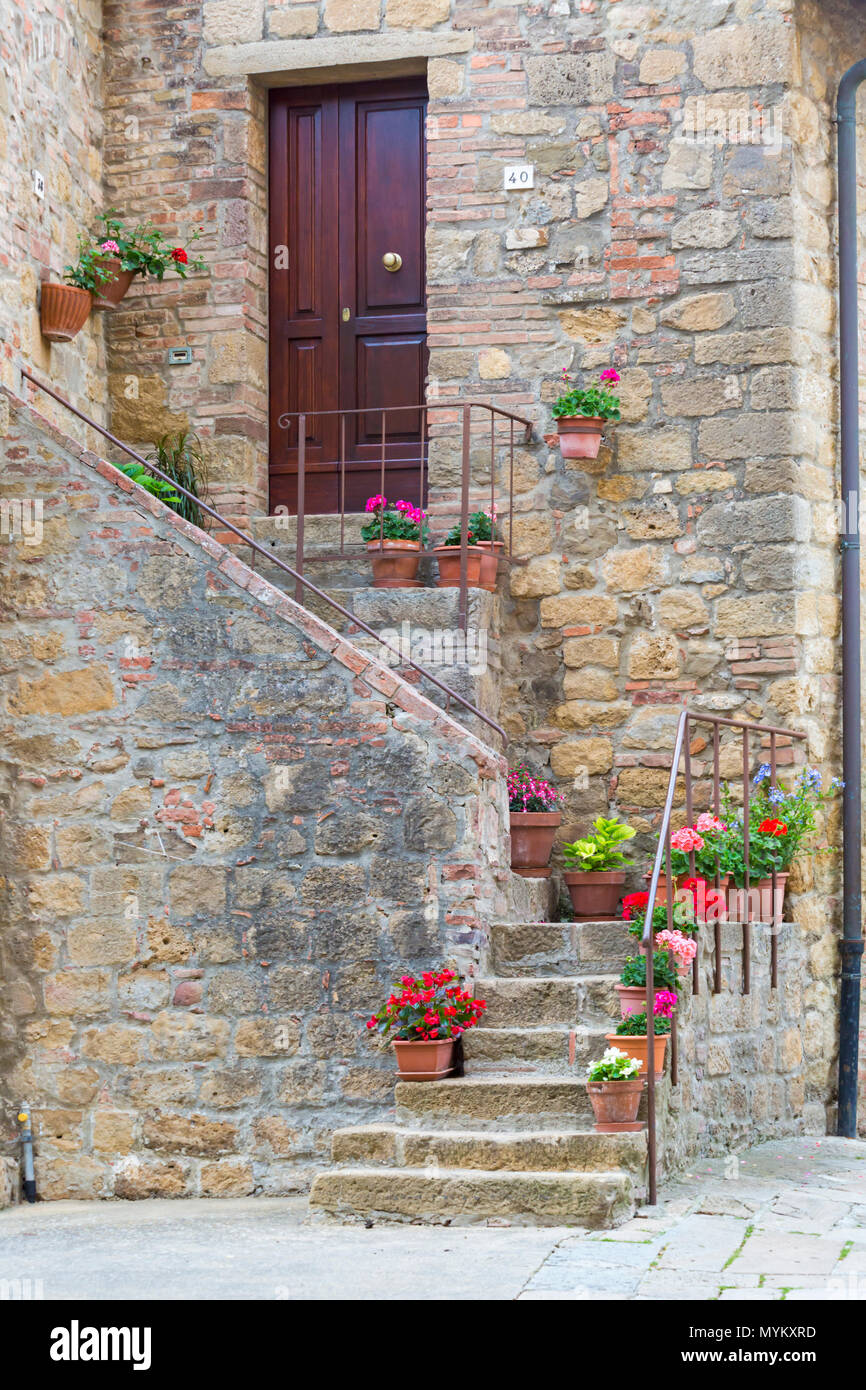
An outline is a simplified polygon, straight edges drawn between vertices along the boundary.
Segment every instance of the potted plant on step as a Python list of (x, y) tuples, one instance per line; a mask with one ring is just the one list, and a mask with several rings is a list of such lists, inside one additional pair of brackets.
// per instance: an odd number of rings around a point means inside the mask
[(382, 1009), (368, 1020), (367, 1029), (378, 1033), (394, 1047), (400, 1079), (412, 1081), (439, 1080), (449, 1075), (454, 1067), (454, 1052), (457, 1039), (480, 1021), (486, 1008), (486, 1002), (473, 997), (454, 970), (446, 967), (436, 972), (426, 972), (420, 977), (405, 976), (392, 986), (391, 994)]
[[(454, 587), (460, 585), (461, 527), (459, 522), (449, 531), (441, 545), (434, 547), (434, 553), (437, 558), (439, 569), (438, 587)], [(481, 587), (481, 563), (485, 558), (485, 550), (479, 545), (470, 518), (467, 525), (467, 587)]]
[(644, 1082), (640, 1072), (640, 1061), (613, 1045), (591, 1066), (588, 1074), (587, 1089), (595, 1116), (594, 1129), (600, 1133), (635, 1132), (642, 1129), (643, 1125), (637, 1119)]
[(496, 592), (498, 571), (498, 554), (504, 550), (504, 542), (496, 537), (496, 509), (494, 504), (490, 512), (478, 511), (469, 516), (468, 525), (477, 545), (485, 552), (481, 561), (479, 586), (490, 592)]
[(636, 835), (635, 829), (619, 822), (616, 817), (608, 819), (599, 816), (593, 824), (593, 833), (563, 847), (568, 871), (563, 875), (572, 900), (575, 916), (579, 920), (614, 920), (625, 877), (624, 866), (626, 859), (619, 846)]
[(365, 509), (370, 519), (361, 529), (361, 536), (366, 543), (373, 570), (373, 587), (384, 588), (421, 587), (417, 575), (422, 545), (428, 534), (426, 514), (411, 503), (401, 499), (390, 505), (385, 495), (377, 494), (368, 498)]
[(561, 451), (564, 458), (597, 458), (606, 423), (620, 419), (620, 400), (609, 389), (621, 379), (616, 369), (610, 368), (602, 372), (598, 381), (585, 388), (576, 387), (564, 368), (562, 374), (561, 393), (552, 405), (552, 414), (556, 420)]
[[(606, 1040), (612, 1045), (622, 1047), (625, 1052), (639, 1062), (641, 1076), (647, 1075), (648, 1040), (646, 1011), (639, 1013), (632, 1013), (621, 1019), (614, 1033), (605, 1034)], [(654, 1065), (656, 1078), (660, 1077), (663, 1071), (666, 1047), (672, 1024), (673, 1005), (665, 1002), (657, 995), (654, 1008)]]
[(557, 807), (564, 799), (562, 794), (547, 781), (533, 776), (524, 765), (520, 764), (508, 774), (507, 785), (509, 801), (511, 845), (511, 866), (513, 871), (527, 878), (548, 878), (551, 872), (549, 861), (557, 828), (561, 823), (562, 816)]
[[(646, 957), (639, 955), (635, 957), (628, 957), (615, 988), (619, 996), (621, 1015), (624, 1019), (631, 1013), (642, 1012), (646, 997)], [(657, 1000), (662, 992), (677, 1000), (678, 979), (676, 968), (668, 951), (663, 948), (653, 952), (653, 974)]]

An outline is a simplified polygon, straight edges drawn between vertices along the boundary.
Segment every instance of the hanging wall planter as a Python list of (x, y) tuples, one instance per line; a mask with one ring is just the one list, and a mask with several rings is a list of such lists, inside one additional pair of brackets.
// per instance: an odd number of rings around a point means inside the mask
[(42, 336), (52, 342), (69, 342), (80, 332), (90, 313), (92, 298), (90, 290), (72, 285), (44, 281), (41, 288), (40, 311), (40, 325)]
[(562, 393), (553, 403), (552, 412), (556, 420), (561, 452), (564, 458), (582, 458), (593, 459), (597, 457), (606, 425), (620, 418), (620, 400), (608, 389), (621, 379), (613, 367), (602, 372), (598, 382), (584, 388), (576, 388), (564, 369), (562, 375)]
[(131, 270), (124, 270), (119, 259), (108, 256), (97, 257), (96, 263), (101, 273), (107, 277), (98, 286), (93, 295), (93, 308), (99, 310), (109, 310), (115, 308), (124, 297), (130, 288), (135, 272)]

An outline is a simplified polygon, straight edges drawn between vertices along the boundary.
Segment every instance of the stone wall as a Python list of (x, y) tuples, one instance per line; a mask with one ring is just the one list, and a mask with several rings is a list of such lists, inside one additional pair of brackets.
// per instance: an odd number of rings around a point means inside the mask
[(394, 976), (451, 958), (470, 972), (481, 955), (488, 921), (502, 919), (509, 875), (503, 761), (422, 696), (245, 567), (236, 558), (58, 434), (14, 399), (2, 441), (2, 496), (28, 488), (44, 500), (44, 532), (37, 545), (18, 539), (2, 546), (2, 934), (0, 938), (0, 1090), (3, 1149), (14, 1153), (14, 1113), (23, 1101), (32, 1106), (38, 1137), (38, 1182), (42, 1197), (224, 1195), (293, 1190), (325, 1159), (331, 1129), (381, 1114), (393, 1096), (393, 1062), (371, 1046), (363, 1022)]
[[(0, 381), (17, 390), (21, 363), (31, 367), (95, 418), (105, 419), (106, 390), (102, 316), (94, 313), (72, 344), (49, 344), (39, 331), (39, 283), (62, 280), (64, 266), (77, 260), (77, 234), (92, 228), (94, 214), (101, 209), (103, 57), (99, 0), (79, 0), (70, 6), (59, 0), (12, 0), (4, 9), (2, 50), (0, 54), (0, 203), (4, 211), (0, 227)], [(44, 178), (44, 197), (37, 197), (33, 187), (36, 172)]]

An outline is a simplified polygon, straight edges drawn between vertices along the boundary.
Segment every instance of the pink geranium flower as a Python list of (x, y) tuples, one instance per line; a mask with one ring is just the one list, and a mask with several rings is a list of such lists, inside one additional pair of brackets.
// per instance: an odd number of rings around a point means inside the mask
[(726, 829), (726, 824), (720, 818), (713, 814), (707, 812), (698, 816), (695, 822), (694, 829), (699, 832), (704, 833), (716, 831), (722, 831)]
[(119, 253), (120, 248), (117, 242), (109, 238), (100, 244), (100, 251), (104, 253)]
[(366, 503), (366, 512), (372, 512), (387, 507), (387, 498), (380, 494), (369, 497)]
[(600, 375), (600, 382), (606, 382), (617, 383), (621, 379), (619, 374), (614, 368), (610, 368), (603, 371)]
[(698, 851), (704, 848), (704, 841), (694, 828), (684, 827), (675, 833), (671, 838), (671, 844), (672, 848), (688, 853), (692, 851)]

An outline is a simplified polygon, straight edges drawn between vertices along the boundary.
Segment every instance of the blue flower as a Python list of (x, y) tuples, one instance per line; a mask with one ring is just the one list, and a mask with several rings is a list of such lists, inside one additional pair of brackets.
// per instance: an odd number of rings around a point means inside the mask
[(771, 775), (772, 770), (769, 764), (763, 763), (759, 768), (753, 780), (753, 784), (757, 786), (758, 785)]
[(833, 791), (839, 790), (845, 788), (845, 781), (839, 777), (834, 777), (831, 783), (830, 790)]
[(787, 799), (787, 794), (778, 787), (773, 787), (769, 790), (768, 799), (772, 805), (777, 805), (783, 802)]

